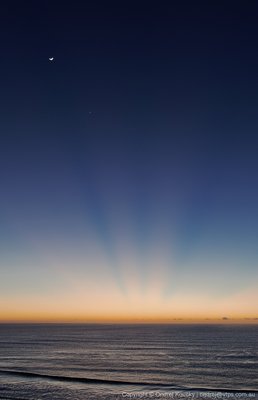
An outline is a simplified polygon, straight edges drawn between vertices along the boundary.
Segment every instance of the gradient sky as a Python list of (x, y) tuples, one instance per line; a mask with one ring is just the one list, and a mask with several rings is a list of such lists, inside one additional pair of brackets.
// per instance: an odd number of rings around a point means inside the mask
[(146, 321), (237, 318), (254, 321), (258, 316), (258, 8), (257, 1), (193, 2), (174, 2), (167, 8), (159, 4), (133, 7), (132, 3), (120, 2), (120, 6), (93, 4), (89, 2), (14, 2), (1, 5), (0, 153), (0, 320), (8, 321), (25, 320)]

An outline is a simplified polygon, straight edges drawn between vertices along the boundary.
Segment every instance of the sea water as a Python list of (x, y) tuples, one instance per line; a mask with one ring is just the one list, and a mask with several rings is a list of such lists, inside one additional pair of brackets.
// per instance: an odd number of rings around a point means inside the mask
[(47, 400), (116, 399), (136, 399), (140, 398), (163, 399), (195, 398), (210, 399), (233, 399), (238, 398), (258, 399), (258, 325), (155, 325), (71, 324), (1, 324), (0, 329), (0, 399), (43, 399)]

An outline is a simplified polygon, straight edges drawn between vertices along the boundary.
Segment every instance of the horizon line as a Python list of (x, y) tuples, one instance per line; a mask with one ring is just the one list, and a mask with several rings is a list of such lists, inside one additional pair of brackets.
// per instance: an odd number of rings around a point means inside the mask
[(258, 318), (218, 318), (210, 319), (184, 319), (152, 320), (148, 319), (128, 320), (101, 320), (65, 319), (23, 319), (25, 320), (20, 319), (0, 320), (0, 325), (11, 324), (79, 324), (88, 324), (103, 325), (107, 324), (118, 325), (159, 325), (166, 324), (170, 325), (191, 324), (227, 324), (225, 325), (236, 324), (254, 325), (258, 324)]

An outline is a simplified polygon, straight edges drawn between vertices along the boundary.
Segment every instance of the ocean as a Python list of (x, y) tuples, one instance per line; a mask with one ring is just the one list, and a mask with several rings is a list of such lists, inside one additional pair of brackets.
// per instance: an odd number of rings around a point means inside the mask
[(38, 400), (125, 399), (189, 399), (193, 398), (212, 399), (258, 399), (258, 325), (154, 325), (74, 324), (0, 324), (0, 399)]

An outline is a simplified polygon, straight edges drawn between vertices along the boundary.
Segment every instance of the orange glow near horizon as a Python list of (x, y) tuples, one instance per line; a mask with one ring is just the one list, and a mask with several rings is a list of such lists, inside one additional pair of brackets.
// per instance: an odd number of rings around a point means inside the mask
[[(71, 255), (71, 259), (60, 258), (46, 251), (43, 257), (41, 252), (42, 266), (35, 268), (27, 275), (10, 275), (11, 291), (0, 292), (0, 322), (66, 322), (131, 323), (233, 323), (237, 322), (246, 323), (258, 323), (258, 294), (255, 282), (236, 289), (232, 275), (222, 279), (214, 267), (215, 274), (212, 269), (207, 272), (203, 265), (201, 270), (194, 266), (190, 267), (192, 271), (197, 270), (199, 275), (186, 274), (181, 277), (178, 272), (179, 269), (174, 261), (168, 262), (168, 257), (163, 249), (155, 250), (149, 258), (146, 270), (143, 269), (133, 249), (128, 249), (123, 244), (122, 251), (117, 252), (118, 271), (109, 265), (107, 258), (100, 248), (91, 247), (94, 251), (93, 257), (89, 258)], [(221, 283), (227, 283), (226, 290), (219, 292)]]
[(255, 290), (249, 290), (221, 298), (216, 298), (206, 294), (196, 293), (183, 294), (179, 292), (169, 296), (164, 296), (162, 290), (164, 283), (154, 277), (148, 288), (144, 290), (132, 279), (124, 293), (111, 280), (105, 279), (105, 285), (98, 285), (91, 282), (88, 286), (78, 281), (73, 281), (73, 287), (63, 293), (53, 293), (46, 295), (35, 295), (4, 297), (0, 296), (0, 303), (1, 307), (0, 322), (64, 322), (143, 323), (188, 323), (192, 322), (201, 323), (232, 323), (236, 322), (247, 323), (258, 323), (257, 312), (258, 296)]

